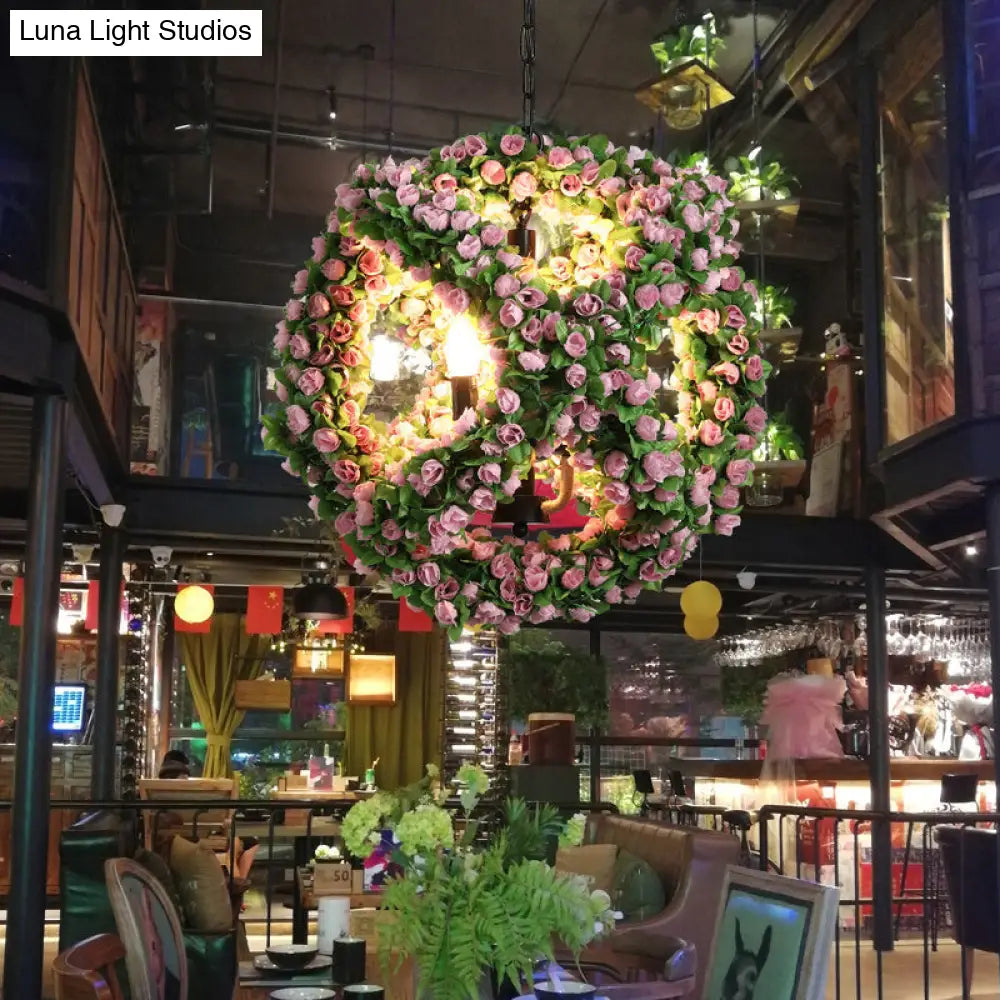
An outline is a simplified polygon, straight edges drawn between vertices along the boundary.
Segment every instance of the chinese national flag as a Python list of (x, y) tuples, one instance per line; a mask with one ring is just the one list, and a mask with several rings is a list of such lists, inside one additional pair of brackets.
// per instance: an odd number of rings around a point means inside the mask
[(355, 591), (353, 587), (338, 587), (346, 599), (348, 610), (348, 615), (345, 619), (320, 621), (317, 624), (317, 633), (327, 635), (333, 634), (342, 635), (351, 634), (354, 630)]
[(284, 601), (284, 588), (269, 586), (249, 586), (246, 615), (246, 631), (248, 635), (277, 634), (282, 631), (282, 625)]
[(432, 632), (433, 624), (430, 618), (425, 612), (411, 608), (404, 597), (399, 600), (399, 632)]
[[(85, 619), (85, 629), (90, 632), (97, 631), (99, 627), (99, 614), (100, 586), (98, 580), (90, 580), (88, 586)], [(125, 582), (121, 586), (121, 595), (120, 606), (123, 611), (127, 609), (125, 597)]]
[(9, 618), (9, 624), (13, 627), (19, 627), (23, 625), (23, 601), (24, 579), (19, 576), (14, 579)]
[[(196, 633), (207, 634), (211, 632), (212, 628), (212, 615), (203, 622), (194, 624), (182, 620), (175, 613), (174, 618), (174, 628), (176, 633)], [(206, 583), (196, 584), (204, 589), (214, 596), (214, 585)], [(178, 595), (184, 590), (186, 585), (178, 585)]]

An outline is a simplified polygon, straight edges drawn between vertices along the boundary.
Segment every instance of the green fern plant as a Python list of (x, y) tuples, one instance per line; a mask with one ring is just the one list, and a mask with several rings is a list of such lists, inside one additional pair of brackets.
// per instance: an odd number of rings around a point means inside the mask
[(667, 72), (672, 64), (684, 59), (698, 58), (710, 69), (717, 69), (717, 55), (724, 47), (725, 41), (716, 33), (714, 17), (710, 14), (698, 25), (681, 25), (677, 32), (661, 34), (650, 46), (653, 55), (659, 65), (662, 72)]

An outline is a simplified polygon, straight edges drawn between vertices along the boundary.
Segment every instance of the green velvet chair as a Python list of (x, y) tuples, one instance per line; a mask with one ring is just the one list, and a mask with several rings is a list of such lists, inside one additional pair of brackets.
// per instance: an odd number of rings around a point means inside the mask
[[(60, 952), (96, 934), (117, 932), (105, 879), (104, 864), (108, 859), (120, 857), (134, 858), (138, 842), (134, 815), (109, 812), (98, 812), (86, 816), (63, 832), (60, 839)], [(185, 930), (184, 937), (189, 975), (189, 1000), (217, 1000), (233, 996), (237, 975), (237, 941), (235, 929), (227, 934), (209, 934)], [(119, 981), (127, 994), (127, 975), (123, 967), (119, 971)]]

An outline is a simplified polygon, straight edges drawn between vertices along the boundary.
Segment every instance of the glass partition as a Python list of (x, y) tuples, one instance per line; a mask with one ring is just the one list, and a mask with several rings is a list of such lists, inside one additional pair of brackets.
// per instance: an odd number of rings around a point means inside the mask
[(882, 65), (881, 86), (883, 212), (886, 417), (886, 440), (891, 446), (955, 414), (955, 393), (950, 260), (945, 94), (940, 3), (934, 3), (890, 45)]

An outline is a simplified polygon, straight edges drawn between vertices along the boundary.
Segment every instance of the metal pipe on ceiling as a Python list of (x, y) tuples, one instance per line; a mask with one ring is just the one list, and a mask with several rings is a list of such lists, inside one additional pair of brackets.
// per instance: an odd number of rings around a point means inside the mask
[(266, 186), (267, 190), (267, 203), (266, 214), (269, 221), (273, 216), (275, 193), (277, 139), (279, 118), (282, 64), (282, 47), (284, 31), (284, 0), (278, 0), (276, 42), (275, 48), (271, 130), (268, 149)]
[[(335, 149), (375, 149), (387, 151), (389, 147), (384, 133), (368, 137), (356, 138), (339, 134), (334, 140), (331, 135), (280, 126), (276, 134), (278, 142), (296, 143)], [(229, 120), (219, 120), (216, 127), (217, 133), (234, 137), (257, 140), (271, 136), (270, 129)], [(425, 156), (431, 148), (448, 143), (451, 139), (441, 139), (428, 139), (426, 145), (418, 147), (394, 142), (393, 147), (394, 152), (419, 157)]]
[(280, 304), (232, 301), (215, 299), (189, 297), (163, 293), (139, 292), (137, 296), (140, 300), (167, 302), (176, 305), (186, 305), (262, 311), (272, 313), (279, 313), (283, 310), (284, 306)]

